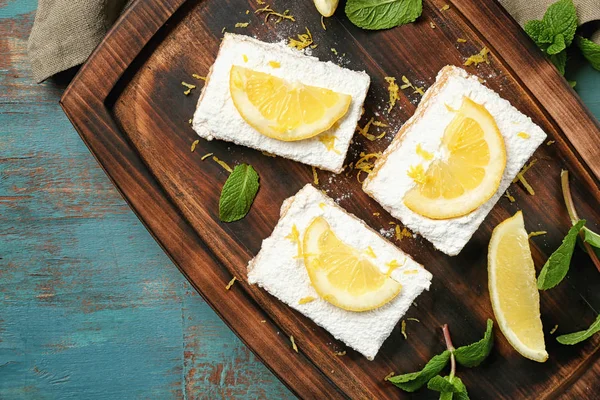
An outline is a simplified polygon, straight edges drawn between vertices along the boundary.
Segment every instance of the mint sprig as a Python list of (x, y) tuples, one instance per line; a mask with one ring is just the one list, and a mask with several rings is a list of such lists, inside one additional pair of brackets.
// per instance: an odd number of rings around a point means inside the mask
[(572, 226), (559, 247), (548, 259), (542, 269), (538, 277), (537, 282), (538, 289), (543, 290), (547, 290), (552, 288), (559, 284), (565, 277), (569, 269), (572, 256), (579, 232), (585, 224), (586, 220), (579, 220)]
[(440, 392), (440, 400), (469, 400), (468, 392), (464, 384), (460, 378), (456, 376), (452, 377), (448, 376), (442, 377), (438, 375), (431, 379), (428, 383), (427, 388), (434, 391)]
[(578, 46), (582, 53), (585, 58), (589, 61), (593, 68), (600, 71), (600, 45), (597, 44), (590, 40), (580, 36), (577, 36), (576, 41)]
[(422, 14), (422, 0), (347, 0), (345, 8), (346, 15), (353, 24), (363, 29), (374, 30), (388, 29), (415, 21)]
[(600, 249), (600, 235), (586, 227), (583, 227), (584, 241), (585, 242), (598, 249)]
[(446, 366), (450, 358), (450, 351), (444, 351), (444, 352), (433, 357), (425, 366), (421, 371), (400, 375), (398, 375), (387, 378), (387, 380), (403, 390), (409, 392), (413, 392), (419, 389), (427, 383), (432, 378), (440, 373)]
[(488, 318), (487, 323), (486, 331), (482, 339), (469, 345), (460, 347), (455, 350), (456, 361), (463, 366), (470, 368), (475, 367), (485, 360), (490, 353), (494, 343), (492, 334), (493, 324), (492, 320)]
[[(447, 350), (433, 357), (425, 366), (421, 371), (400, 375), (393, 376), (385, 379), (407, 392), (413, 392), (421, 388), (426, 384), (429, 389), (440, 392), (440, 399), (447, 400), (469, 400), (466, 388), (460, 379), (456, 375), (456, 363), (469, 367), (473, 367), (478, 365), (488, 356), (493, 345), (493, 338), (492, 334), (493, 322), (488, 319), (486, 332), (483, 339), (472, 344), (455, 349), (452, 343), (448, 326), (446, 323), (442, 328)], [(449, 375), (445, 377), (439, 375), (442, 370), (447, 366), (449, 361), (451, 366)]]
[(573, 345), (581, 342), (589, 338), (595, 334), (595, 333), (600, 332), (600, 313), (594, 322), (589, 328), (583, 331), (576, 332), (559, 336), (556, 338), (559, 343), (566, 345)]
[(222, 222), (232, 222), (244, 218), (249, 211), (259, 188), (259, 176), (252, 166), (242, 164), (235, 167), (224, 184), (219, 201), (219, 216)]
[(548, 7), (542, 19), (529, 21), (524, 26), (524, 30), (536, 44), (548, 57), (563, 76), (565, 73), (567, 58), (567, 50), (574, 41), (585, 57), (595, 69), (600, 70), (600, 45), (580, 36), (575, 36), (578, 24), (576, 8), (572, 0), (560, 0)]
[(576, 10), (572, 0), (560, 0), (549, 6), (546, 12), (541, 20), (533, 20), (526, 23), (524, 27), (525, 31), (534, 41), (539, 48), (547, 55), (560, 72), (564, 75), (567, 58), (566, 49), (573, 41), (578, 24)]

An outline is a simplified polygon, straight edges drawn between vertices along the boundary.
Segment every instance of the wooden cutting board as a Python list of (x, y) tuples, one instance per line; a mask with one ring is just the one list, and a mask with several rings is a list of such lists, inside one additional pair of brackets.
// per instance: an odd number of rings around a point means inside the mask
[[(253, 12), (261, 6), (252, 0), (139, 0), (126, 12), (67, 89), (60, 103), (85, 142), (138, 216), (182, 272), (225, 322), (292, 391), (303, 398), (396, 398), (408, 395), (383, 380), (387, 374), (417, 371), (433, 355), (444, 349), (440, 326), (448, 322), (456, 345), (471, 343), (482, 336), (487, 317), (493, 317), (487, 287), (486, 248), (494, 225), (522, 209), (528, 231), (546, 230), (549, 234), (531, 239), (534, 260), (539, 269), (570, 227), (560, 192), (559, 177), (561, 168), (571, 171), (573, 193), (579, 213), (597, 229), (600, 218), (600, 175), (599, 126), (564, 80), (495, 0), (425, 0), (423, 16), (415, 23), (386, 31), (372, 32), (356, 28), (345, 18), (342, 5), (334, 18), (325, 19), (326, 32), (310, 0), (268, 3), (278, 12), (288, 8), (297, 22), (269, 20)], [(534, 156), (538, 161), (526, 176), (537, 192), (533, 197), (517, 184), (509, 189), (517, 201), (502, 198), (459, 257), (445, 256), (420, 237), (394, 241), (435, 276), (430, 291), (421, 295), (407, 314), (421, 322), (408, 321), (405, 340), (398, 325), (373, 362), (350, 350), (342, 357), (333, 354), (346, 348), (320, 327), (260, 289), (246, 284), (246, 265), (275, 226), (282, 201), (313, 179), (311, 167), (223, 142), (201, 140), (193, 154), (189, 148), (197, 137), (189, 125), (203, 83), (191, 77), (192, 73), (205, 76), (216, 55), (223, 29), (253, 36), (266, 41), (278, 41), (305, 31), (307, 26), (319, 46), (312, 50), (313, 55), (371, 75), (372, 81), (362, 125), (379, 111), (380, 119), (391, 127), (384, 138), (371, 142), (357, 135), (346, 162), (356, 161), (360, 152), (383, 151), (399, 127), (412, 115), (421, 96), (405, 89), (392, 113), (384, 113), (387, 99), (385, 76), (406, 77), (419, 86), (430, 87), (438, 70), (447, 64), (462, 65), (466, 58), (487, 46), (491, 51), (491, 63), (467, 68), (542, 127), (554, 144), (541, 146)], [(541, 365), (520, 357), (497, 330), (494, 352), (482, 366), (471, 370), (461, 367), (458, 372), (473, 398), (591, 398), (600, 391), (599, 335), (577, 346), (560, 346), (549, 332), (558, 323), (557, 335), (588, 327), (600, 308), (600, 275), (583, 251), (577, 250), (568, 278), (559, 287), (541, 294), (542, 315), (550, 359)], [(250, 214), (243, 220), (228, 225), (218, 220), (218, 198), (228, 173), (210, 159), (200, 160), (208, 152), (233, 165), (244, 162), (253, 165), (261, 176), (261, 187)], [(355, 173), (337, 175), (319, 171), (320, 187), (374, 229), (388, 228), (394, 219), (362, 192)], [(182, 80), (200, 86), (185, 97)], [(412, 396), (436, 399), (436, 393), (423, 389)], [(234, 275), (240, 280), (228, 292), (224, 287)], [(300, 353), (291, 350), (289, 336), (293, 334)], [(247, 28), (233, 28), (237, 22), (251, 22)]]

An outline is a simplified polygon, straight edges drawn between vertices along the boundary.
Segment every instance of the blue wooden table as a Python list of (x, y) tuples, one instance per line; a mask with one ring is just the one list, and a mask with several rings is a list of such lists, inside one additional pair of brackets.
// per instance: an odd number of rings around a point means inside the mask
[[(60, 399), (189, 398), (293, 398), (292, 394), (257, 360), (195, 292), (161, 250), (121, 198), (83, 144), (57, 103), (65, 86), (51, 82), (36, 85), (32, 79), (26, 56), (26, 40), (33, 22), (36, 0), (0, 0), (0, 399)], [(600, 116), (600, 74), (584, 63), (576, 63), (568, 77), (578, 81), (577, 91), (596, 116)]]

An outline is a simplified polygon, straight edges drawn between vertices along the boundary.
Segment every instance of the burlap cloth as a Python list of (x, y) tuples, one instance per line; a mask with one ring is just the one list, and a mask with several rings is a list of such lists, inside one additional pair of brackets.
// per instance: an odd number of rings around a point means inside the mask
[[(29, 38), (28, 51), (35, 81), (40, 82), (57, 73), (83, 63), (102, 39), (108, 30), (120, 14), (133, 0), (39, 0), (33, 28)], [(532, 19), (541, 19), (548, 6), (556, 0), (498, 0), (503, 5), (521, 25)], [(574, 0), (576, 5), (580, 24), (595, 20), (600, 20), (600, 0)], [(591, 38), (600, 44), (600, 30)]]

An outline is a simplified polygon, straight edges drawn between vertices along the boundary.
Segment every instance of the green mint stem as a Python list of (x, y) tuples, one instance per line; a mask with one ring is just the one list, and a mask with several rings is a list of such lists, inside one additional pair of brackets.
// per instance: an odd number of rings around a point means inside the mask
[(456, 363), (454, 353), (455, 348), (454, 347), (451, 338), (448, 326), (447, 324), (443, 324), (442, 328), (447, 349), (450, 352), (451, 370), (449, 377), (449, 381), (452, 382), (453, 377), (455, 376), (456, 368)]
[[(575, 208), (570, 189), (569, 180), (569, 174), (567, 170), (561, 170), (561, 183), (562, 191), (565, 203), (571, 221), (574, 225), (579, 219)], [(591, 245), (584, 240), (581, 240), (587, 252), (598, 271), (600, 272), (600, 260), (591, 246)], [(580, 230), (579, 234), (582, 239), (584, 239), (584, 230)]]

